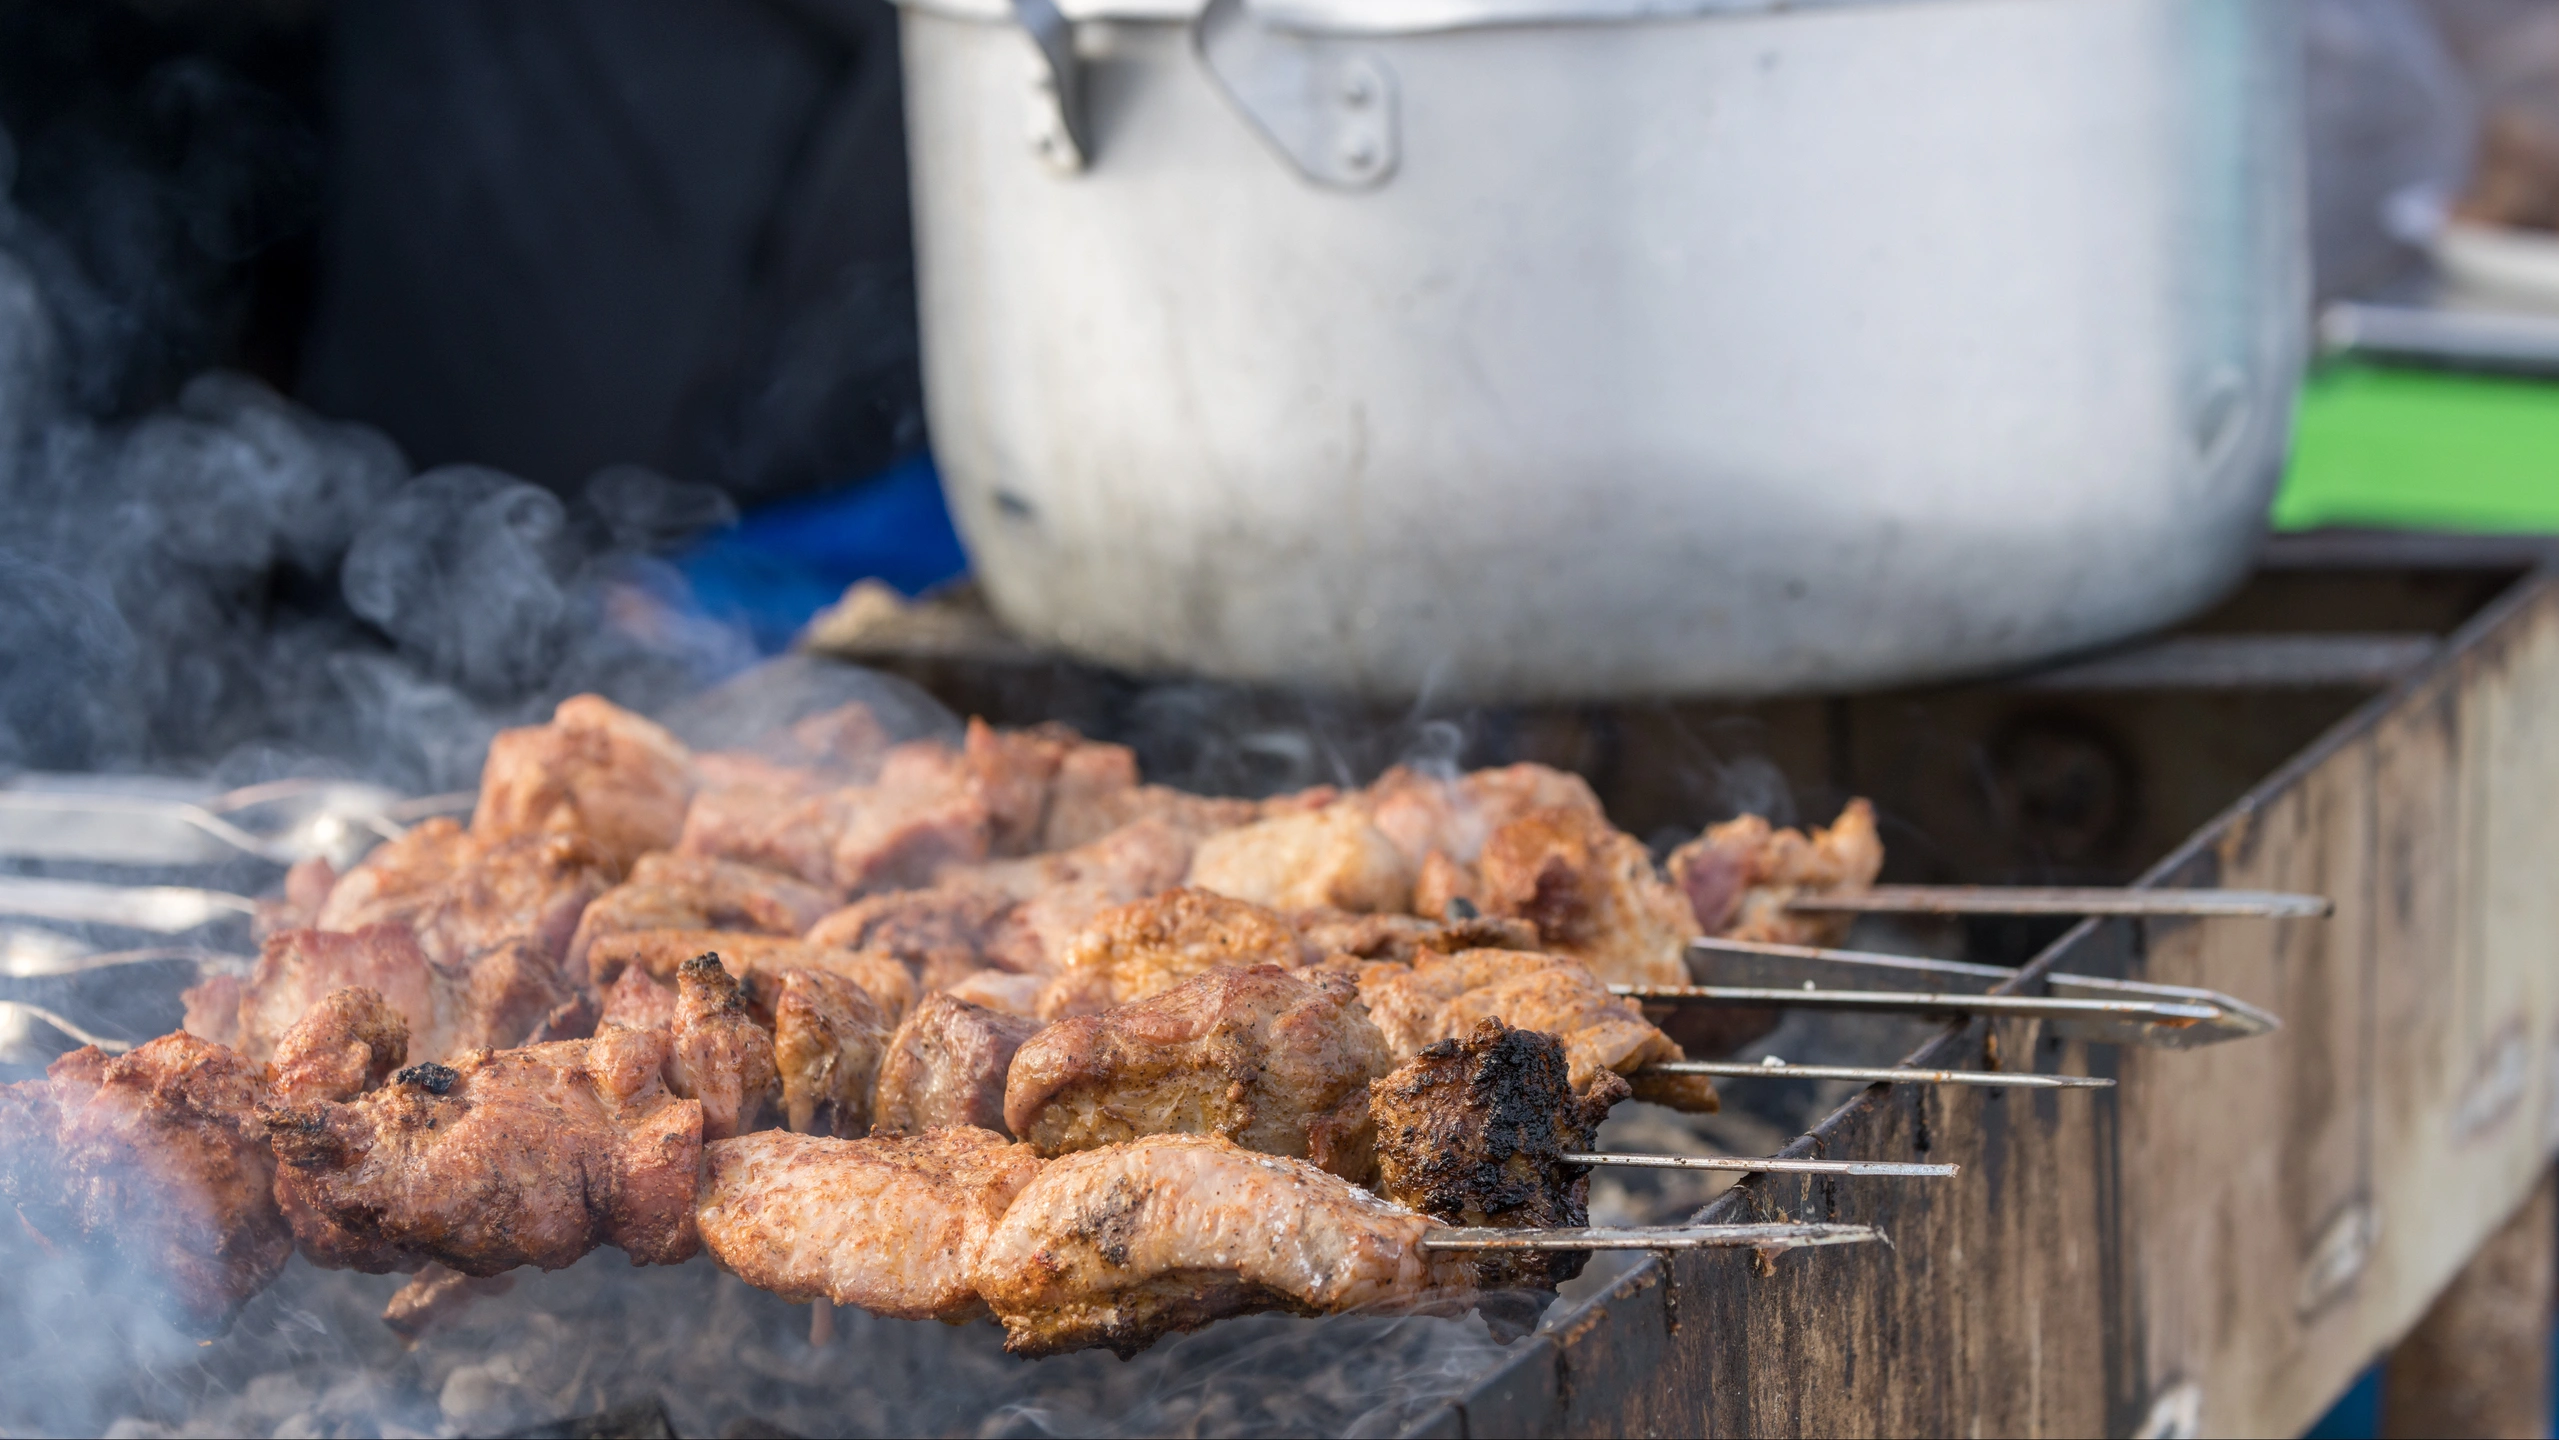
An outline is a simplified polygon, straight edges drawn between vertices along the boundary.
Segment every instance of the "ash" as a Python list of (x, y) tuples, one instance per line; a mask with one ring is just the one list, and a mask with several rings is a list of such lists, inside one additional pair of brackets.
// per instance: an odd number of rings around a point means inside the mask
[[(1127, 1363), (1097, 1352), (1033, 1362), (1005, 1356), (993, 1322), (954, 1327), (839, 1311), (831, 1345), (808, 1344), (809, 1311), (749, 1287), (704, 1262), (644, 1271), (602, 1251), (559, 1273), (523, 1273), (511, 1292), (482, 1299), (458, 1321), (407, 1349), (376, 1318), (402, 1279), (317, 1271), (297, 1261), (223, 1339), (201, 1346), (150, 1321), (146, 1304), (115, 1293), (114, 1278), (40, 1256), (7, 1254), (15, 1300), (0, 1312), (0, 1433), (331, 1436), (501, 1434), (660, 1400), (679, 1433), (843, 1435), (1392, 1434), (1467, 1389), (1506, 1356), (1479, 1310), (1457, 1319), (1405, 1314), (1247, 1318), (1167, 1341)], [(1486, 1298), (1498, 1319), (1535, 1313), (1527, 1296)]]

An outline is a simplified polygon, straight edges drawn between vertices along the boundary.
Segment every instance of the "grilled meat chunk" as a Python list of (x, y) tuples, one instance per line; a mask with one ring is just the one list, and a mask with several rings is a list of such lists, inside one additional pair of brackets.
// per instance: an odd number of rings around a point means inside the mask
[(407, 921), (424, 908), (430, 897), (487, 848), (452, 818), (433, 817), (417, 823), (400, 836), (378, 846), (335, 882), (318, 910), (314, 928), (335, 931), (356, 931), (376, 924)]
[[(1579, 1227), (1587, 1224), (1588, 1167), (1561, 1162), (1562, 1153), (1590, 1151), (1611, 1106), (1629, 1093), (1624, 1080), (1607, 1073), (1586, 1095), (1573, 1090), (1562, 1045), (1555, 1037), (1485, 1018), (1464, 1037), (1435, 1042), (1369, 1088), (1368, 1099), (1375, 1130), (1379, 1195), (1453, 1225), (1473, 1227)], [(1473, 1284), (1482, 1289), (1547, 1288), (1576, 1276), (1588, 1257), (1582, 1252), (1483, 1252), (1463, 1258)]]
[(586, 953), (595, 936), (662, 929), (734, 931), (783, 936), (799, 936), (835, 907), (833, 894), (787, 875), (711, 857), (653, 853), (640, 857), (625, 883), (603, 893), (585, 908), (565, 955), (571, 974), (586, 974)]
[(819, 772), (782, 766), (751, 756), (712, 754), (696, 758), (701, 785), (688, 806), (676, 853), (725, 860), (789, 875), (822, 888), (833, 885), (833, 842), (844, 821), (840, 785)]
[(658, 982), (642, 967), (630, 966), (625, 968), (605, 994), (597, 1025), (632, 1029), (673, 1028), (677, 1012), (677, 991), (672, 987)]
[(1302, 979), (1268, 965), (1204, 973), (1147, 999), (1052, 1025), (1027, 1040), (1012, 1059), (1003, 1110), (1008, 1128), (1045, 1156), (1090, 1149), (1153, 1134), (1214, 1134), (1256, 1151), (1308, 1159), (1358, 1182), (1368, 1171), (1367, 1084), (1392, 1066), (1384, 1038), (1368, 1018), (1350, 976), (1309, 970)]
[(466, 1275), (492, 1276), (524, 1264), (559, 1269), (601, 1244), (616, 1245), (642, 1264), (678, 1264), (699, 1248), (691, 1208), (702, 1145), (702, 1105), (673, 1095), (663, 1079), (674, 1043), (667, 1031), (610, 1028), (591, 1039), (464, 1055), (451, 1065), (412, 1064), (389, 1085), (348, 1102), (266, 1107), (259, 1113), (277, 1160), (276, 1180), (288, 1206), (358, 1243), (342, 1249), (339, 1263), (375, 1274), (437, 1262)]
[(812, 1132), (823, 1115), (834, 1134), (850, 1138), (867, 1132), (873, 1112), (875, 1086), (893, 1029), (891, 1018), (862, 988), (843, 977), (820, 971), (782, 971), (774, 1004), (773, 1055), (778, 1069), (786, 1121), (792, 1132)]
[(376, 990), (346, 987), (326, 995), (285, 1032), (274, 1048), (268, 1099), (275, 1104), (294, 1105), (347, 1100), (379, 1086), (406, 1063), (409, 1035), (406, 1018)]
[(1704, 933), (1742, 940), (1812, 945), (1836, 945), (1845, 938), (1850, 916), (1792, 915), (1785, 906), (1797, 894), (1855, 892), (1871, 886), (1883, 865), (1883, 852), (1871, 803), (1859, 798), (1848, 804), (1830, 827), (1806, 833), (1795, 829), (1773, 829), (1764, 818), (1748, 814), (1712, 828), (1672, 853), (1667, 866)]
[(1534, 810), (1561, 807), (1581, 809), (1597, 817), (1604, 813), (1596, 796), (1579, 776), (1531, 762), (1453, 776), (1436, 776), (1401, 766), (1389, 769), (1372, 784), (1344, 801), (1361, 809), (1379, 832), (1387, 836), (1417, 874), (1434, 852), (1461, 866), (1473, 866), (1492, 832)]
[(578, 695), (559, 703), (549, 724), (502, 731), (490, 745), (472, 826), (473, 835), (491, 841), (521, 836), (565, 833), (585, 837), (618, 875), (646, 852), (675, 847), (696, 782), (691, 753), (662, 727), (593, 695)]
[[(1605, 1071), (1627, 1076), (1656, 1060), (1684, 1059), (1679, 1047), (1645, 1019), (1634, 1003), (1615, 997), (1580, 963), (1561, 957), (1512, 951), (1472, 950), (1449, 956), (1425, 951), (1410, 967), (1372, 961), (1358, 967), (1358, 981), (1363, 999), (1393, 1053), (1411, 1056), (1437, 1041), (1464, 1038), (1485, 1018), (1557, 1036), (1563, 1044), (1574, 1088), (1591, 1094)], [(1710, 1080), (1697, 1076), (1635, 1075), (1638, 1097), (1686, 1110), (1713, 1111), (1717, 1103)]]
[(404, 925), (375, 925), (353, 933), (306, 930), (277, 932), (264, 943), (257, 967), (244, 984), (217, 977), (187, 992), (187, 1030), (232, 1046), (253, 1060), (271, 1059), (283, 1034), (332, 993), (354, 986), (372, 990), (401, 1016), (408, 1029), (410, 1051), (419, 1057), (442, 1058), (466, 1049), (512, 1045), (522, 1040), (576, 994), (548, 954), (530, 939), (505, 940), (456, 965), (431, 959)]
[(1041, 1028), (1039, 1022), (993, 1011), (943, 994), (928, 995), (892, 1034), (879, 1070), (874, 1099), (873, 1129), (886, 1134), (920, 1134), (944, 1127), (965, 1126), (1001, 1131), (1004, 1126), (1006, 1079), (1017, 1050)]
[(685, 962), (678, 973), (678, 990), (666, 1071), (667, 1086), (679, 1097), (699, 1101), (702, 1112), (701, 1132), (706, 1141), (722, 1139), (756, 1128), (766, 1108), (781, 1096), (773, 1036), (751, 1016), (742, 986), (726, 972), (717, 953), (705, 953)]
[(1036, 1357), (1101, 1346), (1129, 1357), (1163, 1336), (1232, 1315), (1275, 1309), (1315, 1315), (1417, 1296), (1450, 1282), (1454, 1272), (1421, 1249), (1419, 1239), (1436, 1223), (1299, 1160), (1248, 1151), (1214, 1136), (1164, 1135), (1072, 1154), (1048, 1163), (1017, 1196), (976, 1256), (971, 1285), (1005, 1325), (1009, 1352)]
[(1024, 974), (1054, 969), (1073, 937), (1111, 908), (1156, 895), (1179, 885), (1192, 857), (1194, 837), (1167, 819), (1141, 819), (1072, 850), (945, 873), (947, 882), (981, 886), (1011, 895), (1016, 902), (989, 928), (983, 949), (987, 963)]
[(1323, 909), (1302, 911), (1290, 918), (1305, 948), (1318, 956), (1343, 955), (1365, 960), (1385, 960), (1409, 964), (1422, 952), (1454, 953), (1470, 949), (1540, 950), (1541, 946), (1535, 926), (1520, 919), (1477, 915), (1435, 920), (1410, 915), (1359, 914)]
[(955, 882), (917, 890), (893, 891), (867, 897), (818, 919), (805, 933), (809, 944), (840, 949), (884, 953), (905, 964), (925, 990), (943, 989), (986, 965), (982, 952), (999, 921), (1014, 905), (1013, 897), (985, 887)]
[(767, 1131), (709, 1146), (707, 1172), (696, 1214), (703, 1241), (719, 1264), (749, 1283), (795, 1301), (821, 1298), (891, 1317), (962, 1322), (987, 1313), (971, 1282), (976, 1259), (990, 1231), (1041, 1166), (1031, 1151), (987, 1130), (959, 1127), (903, 1138), (831, 1139)]
[(884, 953), (845, 950), (786, 937), (762, 936), (731, 932), (665, 930), (599, 937), (589, 951), (590, 975), (599, 987), (611, 987), (626, 968), (638, 968), (661, 980), (673, 980), (684, 963), (696, 955), (716, 951), (732, 972), (753, 986), (757, 977), (795, 969), (821, 970), (842, 976), (863, 987), (884, 1010), (901, 1017), (913, 1006), (918, 989), (908, 969)]
[(227, 1330), (243, 1304), (275, 1279), (292, 1251), (292, 1237), (273, 1195), (275, 1164), (254, 1114), (266, 1090), (260, 1067), (224, 1047), (178, 1032), (111, 1059), (91, 1046), (56, 1059), (43, 1079), (0, 1088), (0, 1186), (22, 1222), (54, 1243), (79, 1244), (114, 1257), (156, 1294), (173, 1322), (191, 1333), (216, 1336)]
[(1065, 945), (1058, 976), (1040, 998), (1043, 1018), (1093, 1014), (1162, 992), (1188, 978), (1211, 970), (1263, 964), (1297, 965), (1311, 958), (1287, 919), (1262, 906), (1199, 888), (1182, 888), (1104, 911)]
[(1685, 945), (1700, 932), (1682, 896), (1657, 875), (1643, 844), (1614, 829), (1598, 813), (1575, 806), (1556, 806), (1532, 811), (1494, 830), (1481, 851), (1476, 902), (1486, 915), (1522, 918), (1536, 925), (1544, 949), (1582, 961), (1606, 984), (1685, 985)]
[(565, 834), (538, 834), (493, 841), (457, 830), (449, 819), (432, 819), (379, 849), (338, 882), (320, 911), (320, 930), (353, 932), (388, 923), (408, 926), (430, 958), (455, 967), (508, 940), (526, 939), (554, 961), (563, 955), (587, 905), (611, 885), (618, 868), (582, 837)]
[(1316, 811), (1276, 816), (1201, 839), (1192, 857), (1188, 884), (1282, 911), (1324, 907), (1356, 912), (1394, 912), (1409, 909), (1414, 877), (1413, 866), (1390, 839), (1370, 824), (1362, 805), (1339, 803)]

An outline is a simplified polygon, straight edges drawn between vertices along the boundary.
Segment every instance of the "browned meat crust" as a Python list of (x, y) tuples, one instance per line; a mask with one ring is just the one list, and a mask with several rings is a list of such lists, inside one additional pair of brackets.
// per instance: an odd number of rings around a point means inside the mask
[(503, 731), (491, 743), (472, 826), (474, 835), (487, 840), (552, 833), (578, 834), (592, 843), (617, 874), (647, 852), (675, 847), (696, 782), (690, 752), (661, 727), (594, 695), (580, 695), (561, 702), (549, 724)]
[[(373, 991), (401, 1016), (408, 1029), (410, 1050), (418, 1056), (440, 1058), (468, 1049), (512, 1045), (522, 1040), (577, 994), (545, 951), (529, 939), (504, 940), (459, 964), (438, 963), (421, 948), (405, 925), (377, 925), (352, 933), (309, 930), (281, 931), (268, 938), (256, 968), (244, 985), (217, 976), (187, 992), (187, 1026), (191, 1033), (234, 1046), (254, 1061), (272, 1057), (283, 1034), (331, 993), (356, 986)], [(226, 1025), (222, 1005), (232, 1007)]]
[(767, 1108), (781, 1097), (772, 1035), (751, 1016), (742, 986), (728, 974), (716, 953), (704, 953), (685, 962), (678, 972), (678, 991), (666, 1069), (667, 1086), (678, 1096), (700, 1102), (702, 1113), (701, 1133), (706, 1141), (722, 1139), (756, 1128)]
[(612, 1028), (590, 1039), (465, 1055), (453, 1065), (413, 1064), (387, 1086), (348, 1102), (268, 1107), (259, 1112), (279, 1163), (276, 1180), (295, 1208), (361, 1244), (341, 1247), (340, 1263), (375, 1274), (437, 1262), (464, 1274), (489, 1277), (524, 1264), (559, 1269), (601, 1244), (618, 1245), (638, 1263), (680, 1263), (699, 1247), (690, 1212), (702, 1145), (702, 1106), (674, 1096), (663, 1081), (672, 1043), (666, 1031)]
[(1046, 1018), (1091, 1014), (1162, 992), (1188, 978), (1215, 969), (1265, 964), (1296, 965), (1313, 958), (1285, 917), (1259, 905), (1202, 889), (1185, 887), (1104, 911), (1065, 945), (1057, 978), (1041, 996), (1040, 1013)]
[(23, 1222), (55, 1243), (78, 1243), (111, 1254), (154, 1289), (174, 1323), (195, 1334), (217, 1335), (226, 1331), (242, 1305), (274, 1279), (291, 1253), (292, 1239), (272, 1194), (275, 1166), (253, 1114), (265, 1088), (261, 1068), (221, 1046), (178, 1032), (111, 1059), (91, 1046), (64, 1056), (49, 1067), (46, 1078), (0, 1089), (0, 1184)]
[(1008, 1351), (1036, 1357), (1099, 1346), (1130, 1356), (1165, 1335), (1237, 1314), (1276, 1309), (1315, 1315), (1421, 1296), (1449, 1279), (1417, 1242), (1435, 1221), (1370, 1194), (1306, 1162), (1249, 1151), (1213, 1136), (1161, 1135), (1051, 1160), (1017, 1196), (978, 1253), (971, 1284), (1006, 1326)]
[(1748, 814), (1712, 828), (1672, 853), (1667, 866), (1704, 932), (1738, 940), (1833, 946), (1845, 938), (1849, 917), (1794, 915), (1785, 906), (1799, 893), (1853, 892), (1869, 887), (1881, 871), (1883, 852), (1871, 803), (1858, 798), (1848, 804), (1830, 827), (1806, 833), (1795, 829), (1773, 829), (1764, 818)]
[(375, 990), (348, 987), (331, 993), (306, 1012), (276, 1044), (268, 1096), (275, 1104), (294, 1105), (347, 1100), (378, 1086), (406, 1063), (409, 1034), (406, 1019)]
[(949, 1128), (910, 1138), (826, 1139), (770, 1131), (711, 1145), (697, 1218), (704, 1242), (720, 1265), (756, 1286), (795, 1301), (822, 1298), (896, 1318), (965, 1321), (986, 1313), (970, 1281), (973, 1264), (989, 1232), (1041, 1165), (1029, 1149), (983, 1129)]
[(408, 926), (431, 958), (455, 967), (508, 940), (528, 940), (553, 960), (563, 955), (587, 905), (613, 883), (619, 869), (583, 837), (570, 834), (538, 834), (494, 840), (457, 830), (449, 819), (426, 820), (402, 838), (381, 847), (338, 882), (320, 911), (318, 929), (349, 933), (388, 923)]
[(836, 1135), (852, 1138), (867, 1132), (873, 1112), (875, 1083), (893, 1031), (891, 1019), (866, 991), (840, 976), (818, 971), (783, 971), (774, 1003), (773, 1053), (780, 1076), (787, 1125), (795, 1132), (811, 1132), (822, 1123)]
[[(1685, 1058), (1677, 1045), (1644, 1018), (1634, 1003), (1612, 996), (1582, 964), (1560, 956), (1474, 949), (1449, 956), (1424, 951), (1411, 967), (1373, 962), (1358, 967), (1361, 995), (1394, 1054), (1411, 1055), (1438, 1041), (1465, 1037), (1486, 1017), (1557, 1036), (1563, 1044), (1574, 1087), (1589, 1093), (1604, 1071), (1627, 1075), (1655, 1061)], [(1643, 1098), (1689, 1110), (1712, 1111), (1718, 1102), (1707, 1077), (1648, 1076)]]
[(941, 993), (927, 996), (890, 1037), (878, 1076), (873, 1115), (874, 1131), (889, 1134), (920, 1134), (944, 1127), (965, 1126), (1003, 1130), (1006, 1076), (1020, 1046), (1041, 1028), (1038, 1022), (976, 1006)]
[(1524, 763), (1444, 777), (1396, 766), (1344, 802), (1361, 807), (1372, 825), (1392, 842), (1418, 874), (1433, 853), (1460, 866), (1472, 867), (1493, 831), (1535, 810), (1566, 806), (1601, 815), (1598, 799), (1581, 777), (1542, 765)]
[(726, 968), (753, 986), (756, 977), (797, 969), (821, 970), (842, 976), (865, 989), (884, 1010), (902, 1017), (914, 1004), (918, 988), (907, 968), (883, 952), (847, 950), (791, 938), (728, 932), (665, 930), (599, 937), (589, 951), (590, 974), (597, 987), (610, 987), (626, 968), (638, 968), (663, 981), (673, 981), (684, 962), (706, 952), (718, 952)]
[(1215, 1134), (1252, 1150), (1313, 1160), (1363, 1180), (1369, 1155), (1363, 1124), (1344, 1134), (1335, 1113), (1356, 1098), (1363, 1113), (1367, 1083), (1392, 1067), (1384, 1039), (1370, 1021), (1348, 976), (1309, 970), (1301, 980), (1274, 965), (1204, 973), (1147, 999), (1052, 1025), (1024, 1042), (1010, 1066), (1003, 1110), (1008, 1128), (1045, 1156), (1094, 1148), (1152, 1134)]
[[(1554, 1036), (1509, 1027), (1489, 1017), (1463, 1037), (1434, 1043), (1368, 1089), (1378, 1162), (1377, 1194), (1453, 1225), (1476, 1227), (1579, 1227), (1587, 1224), (1587, 1167), (1563, 1163), (1560, 1153), (1592, 1151), (1596, 1132), (1613, 1104), (1628, 1094), (1626, 1082), (1609, 1073), (1585, 1095), (1572, 1088), (1562, 1045)], [(1550, 1287), (1579, 1274), (1588, 1255), (1578, 1252), (1485, 1252), (1464, 1257), (1472, 1284), (1485, 1289)]]
[(1387, 836), (1370, 824), (1365, 806), (1346, 801), (1315, 811), (1277, 815), (1240, 828), (1218, 832), (1198, 842), (1187, 878), (1191, 885), (1283, 911), (1324, 907), (1357, 912), (1398, 912), (1410, 908), (1415, 867)]
[(571, 973), (584, 974), (587, 948), (598, 935), (661, 929), (736, 931), (785, 936), (801, 935), (836, 905), (832, 893), (786, 875), (749, 865), (707, 857), (654, 853), (640, 857), (625, 883), (603, 893), (585, 908), (565, 955)]
[(1680, 894), (1660, 878), (1642, 844), (1612, 827), (1595, 811), (1576, 806), (1554, 806), (1530, 812), (1495, 829), (1481, 852), (1476, 900), (1486, 915), (1518, 917), (1535, 924), (1545, 949), (1582, 961), (1606, 984), (1687, 984), (1686, 945), (1700, 932)]
[(1360, 914), (1321, 909), (1298, 912), (1291, 920), (1305, 948), (1318, 955), (1344, 955), (1363, 960), (1385, 960), (1409, 965), (1424, 950), (1448, 953), (1471, 949), (1541, 950), (1536, 927), (1521, 919), (1475, 915), (1435, 920), (1410, 915)]
[(863, 898), (814, 922), (804, 937), (811, 945), (884, 953), (905, 964), (925, 990), (943, 989), (986, 964), (981, 954), (997, 923), (1014, 905), (1012, 897), (986, 888), (963, 884), (947, 884), (918, 890), (892, 891)]

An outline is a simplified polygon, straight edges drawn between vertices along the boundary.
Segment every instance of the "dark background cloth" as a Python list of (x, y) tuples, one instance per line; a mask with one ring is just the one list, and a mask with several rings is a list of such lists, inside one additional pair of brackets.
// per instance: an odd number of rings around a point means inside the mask
[(858, 478), (923, 445), (895, 17), (885, 0), (540, 0), (347, 0), (336, 8), (328, 62), (329, 162), (316, 309), (296, 388), (316, 409), (381, 425), (420, 467), (469, 459), (563, 489), (618, 461), (719, 485), (744, 503)]

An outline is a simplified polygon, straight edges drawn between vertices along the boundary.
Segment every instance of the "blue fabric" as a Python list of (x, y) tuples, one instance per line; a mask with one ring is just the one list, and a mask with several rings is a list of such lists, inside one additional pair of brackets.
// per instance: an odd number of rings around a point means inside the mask
[(936, 469), (929, 454), (919, 453), (860, 483), (837, 491), (776, 502), (745, 513), (737, 526), (696, 543), (673, 558), (706, 614), (746, 627), (765, 654), (782, 652), (816, 612), (838, 600), (849, 584), (874, 577), (911, 596), (966, 574), (967, 560), (950, 520)]
[(2377, 1364), (2363, 1373), (2329, 1411), (2305, 1433), (2304, 1440), (2369, 1440), (2378, 1435), (2381, 1376), (2381, 1369)]

